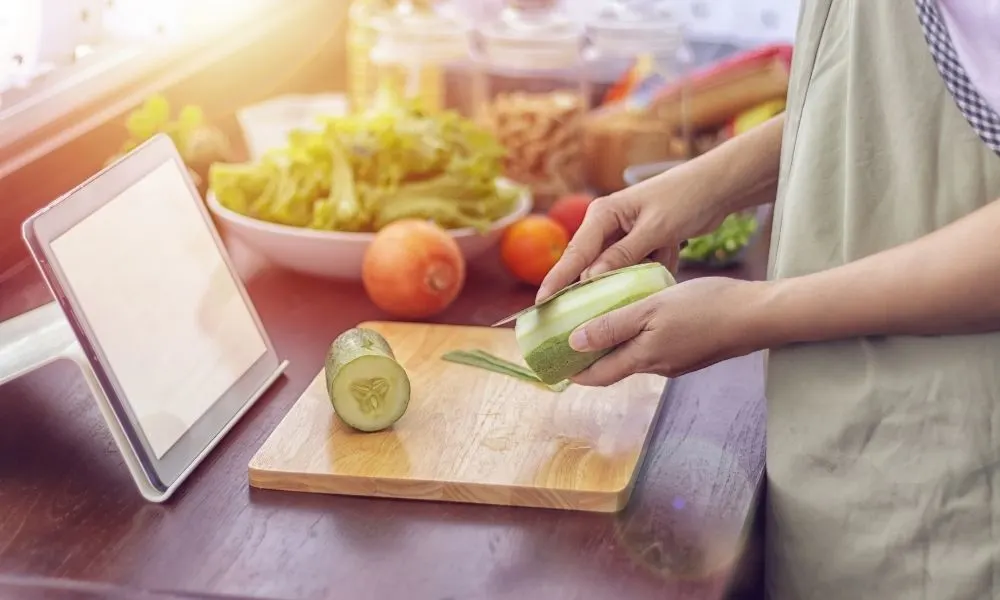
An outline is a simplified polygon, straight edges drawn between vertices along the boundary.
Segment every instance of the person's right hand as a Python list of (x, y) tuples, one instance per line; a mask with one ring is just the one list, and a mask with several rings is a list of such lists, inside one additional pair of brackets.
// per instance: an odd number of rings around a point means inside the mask
[(676, 271), (681, 244), (687, 240), (714, 231), (726, 217), (726, 210), (712, 196), (710, 181), (706, 181), (686, 163), (641, 183), (607, 196), (595, 199), (590, 205), (581, 226), (574, 235), (559, 261), (552, 268), (542, 282), (536, 295), (536, 301), (541, 301), (580, 278), (588, 278), (615, 269), (639, 263), (648, 258), (661, 262), (672, 272)]

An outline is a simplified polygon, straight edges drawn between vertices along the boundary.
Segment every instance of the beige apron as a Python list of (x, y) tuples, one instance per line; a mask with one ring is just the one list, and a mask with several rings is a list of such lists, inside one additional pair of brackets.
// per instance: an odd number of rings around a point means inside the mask
[[(791, 347), (768, 353), (768, 484), (766, 577), (769, 597), (777, 600), (1000, 599), (1000, 333), (968, 336), (871, 338)], [(770, 262), (770, 278), (786, 278), (832, 268), (924, 235), (1000, 197), (1000, 158), (985, 145), (959, 111), (931, 57), (912, 0), (805, 0), (796, 44)]]

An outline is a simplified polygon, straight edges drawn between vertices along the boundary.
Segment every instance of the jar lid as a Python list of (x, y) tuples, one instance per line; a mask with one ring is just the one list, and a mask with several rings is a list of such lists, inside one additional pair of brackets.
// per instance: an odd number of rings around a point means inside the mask
[(670, 2), (630, 2), (626, 0), (611, 0), (604, 5), (594, 18), (588, 21), (586, 28), (587, 39), (590, 45), (603, 53), (632, 56), (644, 54), (671, 54), (677, 52), (683, 46), (684, 38), (679, 16), (673, 10)]
[(419, 64), (434, 63), (439, 64), (468, 57), (468, 25), (449, 7), (422, 8), (411, 2), (398, 2), (394, 9), (372, 19), (372, 26), (377, 36), (371, 57), (373, 62), (400, 64), (415, 63)]
[(580, 24), (559, 10), (537, 0), (508, 0), (496, 19), (484, 25), (479, 31), (481, 50), (486, 60), (493, 65), (520, 70), (552, 70), (569, 68), (579, 64), (584, 31)]

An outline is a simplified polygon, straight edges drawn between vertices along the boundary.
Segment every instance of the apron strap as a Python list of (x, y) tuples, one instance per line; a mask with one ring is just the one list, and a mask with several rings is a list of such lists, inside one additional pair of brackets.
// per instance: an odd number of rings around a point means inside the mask
[(958, 56), (936, 0), (915, 0), (921, 26), (932, 57), (946, 85), (962, 114), (984, 143), (996, 153), (1000, 155), (1000, 114), (982, 97), (959, 60)]

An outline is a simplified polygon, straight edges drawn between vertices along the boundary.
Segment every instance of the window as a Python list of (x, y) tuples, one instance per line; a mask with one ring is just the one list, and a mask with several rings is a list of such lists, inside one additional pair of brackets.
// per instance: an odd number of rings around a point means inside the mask
[(27, 101), (49, 83), (84, 69), (121, 62), (128, 56), (146, 51), (169, 52), (171, 48), (204, 38), (234, 25), (267, 5), (273, 8), (281, 5), (275, 0), (0, 0), (0, 121), (16, 105)]

